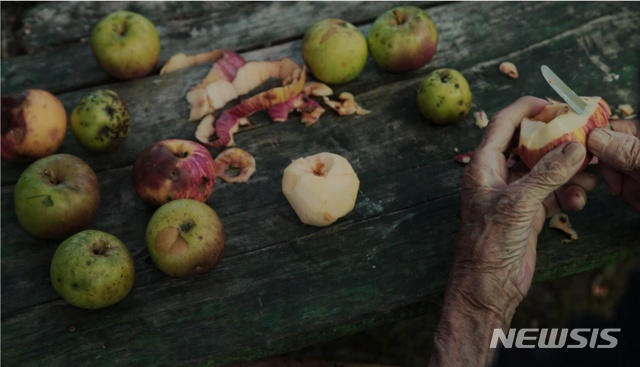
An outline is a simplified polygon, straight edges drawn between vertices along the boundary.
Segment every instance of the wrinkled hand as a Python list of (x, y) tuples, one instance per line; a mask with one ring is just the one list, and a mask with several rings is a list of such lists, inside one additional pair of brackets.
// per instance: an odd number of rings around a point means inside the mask
[(587, 145), (589, 149), (599, 160), (598, 168), (604, 180), (615, 195), (620, 197), (633, 207), (636, 211), (640, 211), (640, 120), (611, 120), (611, 126), (614, 131), (603, 129), (595, 129), (590, 133)]
[(587, 173), (576, 174), (586, 156), (586, 149), (578, 143), (565, 144), (548, 153), (530, 172), (523, 174), (507, 169), (505, 154), (522, 119), (537, 114), (548, 102), (532, 97), (523, 97), (496, 114), (488, 126), (482, 141), (463, 174), (462, 185), (461, 240), (458, 246), (452, 276), (452, 288), (458, 285), (469, 303), (498, 313), (505, 312), (504, 307), (515, 309), (530, 288), (535, 266), (537, 237), (547, 217), (562, 210), (581, 210), (586, 202), (586, 193), (595, 187), (597, 180), (595, 176)]

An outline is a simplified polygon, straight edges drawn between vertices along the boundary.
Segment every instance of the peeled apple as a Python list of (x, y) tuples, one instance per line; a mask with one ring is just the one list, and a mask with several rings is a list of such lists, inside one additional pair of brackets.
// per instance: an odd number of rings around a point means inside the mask
[(349, 213), (354, 208), (359, 187), (359, 180), (351, 165), (345, 157), (332, 153), (325, 152), (294, 160), (284, 171), (282, 183), (282, 189), (285, 196), (302, 222), (314, 226), (327, 226)]

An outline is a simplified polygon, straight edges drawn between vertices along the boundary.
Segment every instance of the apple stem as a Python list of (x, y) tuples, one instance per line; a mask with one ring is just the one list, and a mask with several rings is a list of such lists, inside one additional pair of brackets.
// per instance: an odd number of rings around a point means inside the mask
[(400, 25), (405, 23), (407, 19), (405, 15), (401, 13), (396, 9), (393, 10), (393, 11), (397, 25)]
[(49, 169), (45, 169), (44, 171), (44, 175), (49, 179), (51, 183), (55, 185), (59, 184), (59, 182), (54, 175)]
[(107, 247), (101, 242), (97, 242), (93, 244), (92, 250), (95, 255), (105, 255)]

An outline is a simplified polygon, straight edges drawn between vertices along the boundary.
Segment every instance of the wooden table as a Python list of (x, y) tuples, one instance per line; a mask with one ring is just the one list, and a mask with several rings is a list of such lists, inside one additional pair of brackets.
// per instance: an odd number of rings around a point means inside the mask
[[(129, 365), (152, 366), (217, 365), (278, 354), (385, 323), (420, 315), (440, 302), (458, 235), (460, 174), (464, 166), (453, 161), (454, 152), (474, 149), (483, 134), (470, 115), (458, 123), (440, 127), (423, 120), (415, 103), (417, 86), (428, 72), (442, 66), (461, 70), (470, 83), (474, 99), (472, 111), (484, 110), (489, 116), (522, 95), (556, 97), (539, 73), (540, 64), (547, 64), (580, 94), (603, 96), (613, 108), (627, 102), (639, 110), (640, 4), (636, 2), (542, 3), (422, 3), (439, 27), (440, 41), (435, 59), (420, 71), (399, 75), (381, 72), (370, 59), (363, 74), (348, 84), (334, 86), (334, 92), (351, 91), (371, 115), (340, 117), (328, 110), (316, 125), (305, 127), (293, 116), (285, 123), (273, 124), (263, 112), (252, 117), (253, 126), (237, 134), (236, 143), (256, 156), (257, 172), (246, 185), (218, 182), (209, 203), (221, 217), (228, 239), (225, 257), (217, 269), (205, 275), (183, 279), (168, 278), (153, 266), (144, 243), (145, 228), (153, 210), (142, 203), (131, 186), (132, 162), (143, 148), (165, 138), (194, 139), (195, 124), (187, 122), (186, 91), (206, 74), (209, 64), (163, 76), (155, 75), (123, 83), (108, 77), (94, 61), (87, 41), (93, 24), (110, 11), (124, 8), (145, 14), (157, 25), (162, 41), (161, 63), (176, 52), (196, 53), (222, 47), (240, 52), (248, 60), (271, 60), (287, 56), (301, 63), (301, 35), (314, 22), (326, 17), (340, 17), (360, 26), (365, 35), (376, 16), (393, 5), (389, 3), (247, 3), (219, 2), (179, 3), (45, 3), (26, 12), (21, 43), (30, 54), (2, 61), (2, 94), (38, 87), (57, 93), (69, 113), (82, 96), (100, 87), (116, 90), (129, 106), (133, 123), (132, 133), (114, 153), (101, 155), (85, 152), (69, 133), (59, 151), (74, 154), (88, 162), (99, 175), (103, 201), (91, 228), (107, 231), (122, 239), (134, 255), (137, 275), (132, 293), (115, 306), (93, 311), (74, 308), (59, 298), (49, 282), (49, 264), (58, 241), (41, 241), (27, 234), (17, 223), (13, 209), (13, 184), (26, 166), (2, 162), (2, 364), (8, 366), (50, 366)], [(563, 245), (563, 234), (547, 228), (540, 234), (536, 281), (551, 279), (640, 255), (639, 216), (600, 184), (582, 212), (570, 214), (581, 239)], [(292, 159), (324, 151), (338, 153), (349, 159), (362, 182), (356, 206), (350, 214), (330, 227), (318, 228), (302, 225), (280, 190), (282, 172)], [(520, 70), (520, 78), (512, 80), (498, 71), (499, 63), (512, 60)]]

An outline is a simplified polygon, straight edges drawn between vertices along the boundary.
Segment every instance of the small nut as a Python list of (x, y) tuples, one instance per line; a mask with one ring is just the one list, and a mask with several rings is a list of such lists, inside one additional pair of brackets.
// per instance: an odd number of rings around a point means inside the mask
[(505, 74), (514, 79), (517, 79), (519, 76), (516, 66), (513, 63), (509, 62), (502, 62), (499, 67), (500, 71)]

